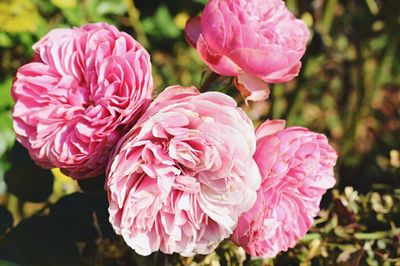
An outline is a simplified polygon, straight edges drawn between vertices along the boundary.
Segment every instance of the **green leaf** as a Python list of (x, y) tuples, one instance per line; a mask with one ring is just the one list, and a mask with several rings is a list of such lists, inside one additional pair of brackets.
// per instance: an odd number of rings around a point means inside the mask
[(107, 15), (120, 15), (120, 16), (124, 15), (127, 11), (127, 9), (122, 0), (89, 0), (87, 6), (87, 13), (91, 20), (96, 21), (106, 21), (108, 20)]
[(8, 111), (3, 111), (5, 112), (0, 112), (0, 157), (4, 155), (6, 151), (10, 149), (13, 145), (15, 140), (15, 135), (12, 129), (12, 122), (11, 113)]
[(69, 234), (59, 225), (55, 223), (48, 217), (42, 217), (37, 216), (23, 220), (14, 229), (7, 233), (0, 243), (0, 259), (4, 259), (16, 262), (23, 265), (41, 266), (48, 265), (81, 265), (80, 260), (79, 251), (75, 243)]
[(13, 217), (9, 211), (3, 206), (0, 205), (0, 235), (4, 234), (5, 233), (7, 229), (11, 228), (13, 224)]
[[(12, 39), (11, 38), (8, 34), (4, 32), (0, 32), (0, 47), (8, 47), (6, 48), (12, 47), (13, 43)], [(1, 84), (0, 86), (2, 86)]]
[(21, 266), (18, 264), (13, 262), (2, 260), (0, 260), (0, 266)]
[[(11, 95), (12, 79), (10, 75), (5, 81), (1, 81), (0, 84), (0, 100), (1, 98), (0, 105), (0, 110), (2, 109), (9, 108), (13, 105), (13, 101)], [(4, 33), (0, 34), (0, 40)], [(7, 36), (7, 35), (3, 35), (5, 36)], [(1, 47), (1, 43), (0, 45)]]
[(11, 161), (12, 165), (5, 175), (5, 180), (7, 185), (8, 191), (14, 194), (23, 201), (40, 202), (45, 202), (53, 190), (53, 185), (54, 177), (50, 170), (46, 170), (36, 165), (32, 160), (24, 147), (18, 143), (13, 147), (11, 154)]
[(37, 8), (33, 2), (29, 0), (16, 0), (10, 1), (4, 0), (0, 0), (0, 31), (9, 32), (34, 32), (37, 26), (37, 22), (40, 16), (38, 12)]
[(84, 24), (87, 23), (87, 20), (85, 16), (84, 10), (81, 6), (76, 8), (70, 9), (63, 9), (62, 12), (65, 17), (70, 24), (73, 25), (79, 26)]
[(77, 0), (51, 0), (52, 4), (53, 4), (59, 8), (62, 9), (67, 9), (76, 8), (78, 3), (77, 4)]
[(96, 210), (96, 200), (93, 196), (86, 194), (78, 192), (62, 197), (56, 204), (51, 207), (50, 216), (54, 222), (63, 227), (65, 231), (69, 233), (76, 241), (93, 242), (99, 235), (94, 224), (93, 215)]
[(160, 5), (156, 11), (153, 17), (150, 17), (143, 20), (143, 28), (146, 33), (152, 36), (157, 39), (165, 39), (163, 38), (175, 39), (181, 35), (181, 30), (177, 26), (170, 13), (166, 5)]
[(205, 5), (208, 1), (209, 0), (193, 0), (193, 2), (203, 4)]
[(97, 14), (101, 16), (108, 14), (122, 15), (127, 12), (127, 9), (125, 5), (120, 1), (101, 1), (98, 5), (96, 9)]

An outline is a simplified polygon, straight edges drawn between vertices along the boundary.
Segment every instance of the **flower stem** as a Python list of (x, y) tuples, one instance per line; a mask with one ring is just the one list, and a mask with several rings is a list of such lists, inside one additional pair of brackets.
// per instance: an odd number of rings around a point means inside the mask
[(209, 90), (212, 83), (217, 79), (218, 79), (219, 75), (217, 73), (213, 72), (210, 73), (212, 74), (209, 74), (205, 81), (204, 81), (200, 87), (200, 91), (203, 92), (205, 92)]
[(128, 11), (129, 17), (131, 24), (137, 35), (137, 40), (146, 48), (148, 48), (149, 44), (149, 42), (142, 26), (140, 20), (140, 13), (138, 9), (137, 9), (135, 5), (134, 0), (124, 0), (126, 6)]

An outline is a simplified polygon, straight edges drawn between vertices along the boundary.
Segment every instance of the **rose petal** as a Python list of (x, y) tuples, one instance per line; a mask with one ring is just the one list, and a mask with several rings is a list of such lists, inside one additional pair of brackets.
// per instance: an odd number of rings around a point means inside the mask
[(237, 76), (236, 76), (234, 80), (236, 88), (239, 90), (243, 98), (245, 98), (246, 102), (249, 100), (252, 101), (258, 101), (267, 99), (269, 96), (270, 92), (268, 84), (267, 84), (257, 77), (246, 74), (241, 74)]
[(184, 31), (185, 37), (189, 44), (195, 48), (196, 48), (197, 42), (199, 37), (201, 33), (201, 18), (198, 16), (193, 16), (195, 17), (190, 18), (186, 23)]

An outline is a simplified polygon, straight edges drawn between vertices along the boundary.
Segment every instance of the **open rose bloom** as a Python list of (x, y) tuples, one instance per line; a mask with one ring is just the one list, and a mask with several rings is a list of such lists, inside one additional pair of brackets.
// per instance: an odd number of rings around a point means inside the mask
[(110, 221), (117, 233), (122, 235), (127, 244), (141, 255), (148, 255), (154, 251), (160, 250), (165, 253), (177, 252), (184, 256), (210, 253), (224, 239), (229, 237), (236, 226), (239, 216), (254, 205), (261, 178), (256, 164), (253, 158), (256, 142), (253, 126), (250, 120), (229, 96), (216, 92), (199, 93), (195, 87), (185, 88), (174, 86), (168, 88), (157, 97), (133, 129), (121, 139), (116, 148), (108, 166), (106, 188), (108, 192)]
[(127, 128), (133, 124), (148, 105), (152, 91), (152, 82), (150, 58), (146, 50), (130, 36), (105, 23), (87, 24), (80, 28), (52, 30), (33, 46), (36, 60), (19, 68), (11, 93), (16, 104), (13, 111), (14, 127), (18, 140), (28, 149), (31, 156), (39, 165), (46, 168), (59, 167), (67, 174), (77, 179), (92, 177), (104, 173), (111, 150)]
[(212, 70), (221, 75), (234, 76), (236, 86), (247, 100), (262, 100), (268, 98), (269, 94), (268, 83), (281, 83), (289, 81), (298, 75), (301, 65), (300, 59), (305, 52), (309, 32), (304, 22), (295, 18), (287, 8), (282, 0), (209, 0), (200, 18), (196, 16), (188, 21), (185, 30), (186, 38), (197, 50), (199, 55)]
[(317, 215), (322, 195), (335, 184), (333, 168), (336, 162), (337, 155), (334, 149), (329, 145), (326, 137), (322, 134), (312, 132), (305, 128), (297, 127), (291, 127), (284, 129), (285, 123), (281, 120), (265, 121), (257, 130), (257, 148), (254, 156), (260, 171), (262, 178), (261, 188), (258, 192), (257, 200), (254, 206), (240, 217), (238, 225), (231, 238), (236, 243), (244, 248), (249, 255), (258, 256), (273, 257), (279, 252), (294, 246), (300, 238), (304, 236), (313, 224), (313, 218)]

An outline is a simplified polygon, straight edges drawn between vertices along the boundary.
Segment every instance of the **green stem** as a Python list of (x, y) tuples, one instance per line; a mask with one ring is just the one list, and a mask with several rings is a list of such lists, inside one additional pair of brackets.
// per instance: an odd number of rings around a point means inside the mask
[(218, 79), (219, 75), (216, 73), (212, 72), (212, 73), (208, 75), (208, 76), (201, 86), (200, 85), (200, 90), (201, 92), (205, 92), (208, 91), (212, 83), (217, 79)]
[(8, 194), (8, 197), (7, 208), (13, 215), (15, 224), (19, 223), (19, 222), (22, 218), (22, 214), (19, 209), (19, 199), (15, 196), (11, 194)]
[(374, 240), (383, 239), (383, 238), (399, 236), (400, 234), (400, 228), (395, 228), (395, 229), (387, 231), (379, 231), (367, 233), (355, 233), (354, 236), (356, 239), (361, 240)]
[(146, 48), (148, 48), (149, 44), (149, 42), (140, 21), (140, 13), (138, 9), (137, 9), (135, 5), (134, 0), (124, 0), (125, 4), (127, 7), (128, 12), (130, 21), (137, 35), (137, 40)]
[(338, 0), (328, 0), (326, 4), (325, 9), (324, 15), (322, 19), (322, 22), (324, 33), (329, 33), (332, 25), (333, 20), (335, 16), (336, 7), (338, 3)]

